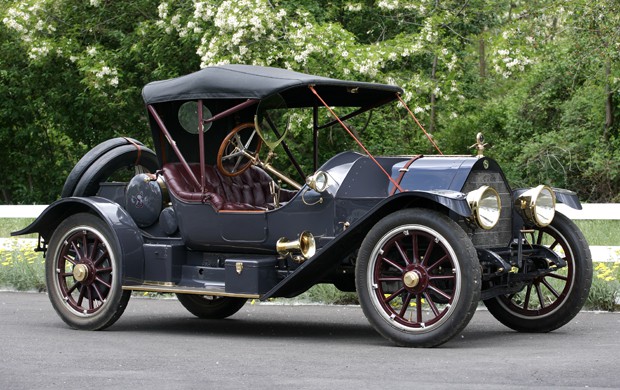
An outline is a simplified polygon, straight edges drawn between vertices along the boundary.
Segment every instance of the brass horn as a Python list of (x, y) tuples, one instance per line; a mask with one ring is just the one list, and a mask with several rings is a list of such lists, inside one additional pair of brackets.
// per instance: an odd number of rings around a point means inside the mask
[(312, 234), (307, 231), (305, 231), (300, 234), (298, 239), (294, 241), (289, 241), (284, 237), (279, 239), (276, 244), (276, 250), (280, 255), (285, 256), (289, 254), (294, 251), (300, 251), (304, 259), (308, 259), (314, 255), (316, 251), (316, 245), (315, 240)]

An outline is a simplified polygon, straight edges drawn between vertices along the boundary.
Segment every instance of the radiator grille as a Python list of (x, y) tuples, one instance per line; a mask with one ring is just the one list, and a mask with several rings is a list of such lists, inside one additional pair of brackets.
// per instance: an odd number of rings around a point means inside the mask
[[(501, 204), (501, 213), (499, 222), (493, 229), (489, 230), (477, 229), (473, 232), (472, 241), (476, 247), (486, 248), (502, 246), (506, 246), (510, 243), (512, 236), (512, 204), (510, 191), (501, 174), (497, 171), (479, 170), (474, 170), (470, 174), (461, 192), (467, 193), (484, 185), (488, 185), (496, 190), (500, 196)], [(459, 222), (465, 231), (471, 234), (473, 230), (464, 222)]]

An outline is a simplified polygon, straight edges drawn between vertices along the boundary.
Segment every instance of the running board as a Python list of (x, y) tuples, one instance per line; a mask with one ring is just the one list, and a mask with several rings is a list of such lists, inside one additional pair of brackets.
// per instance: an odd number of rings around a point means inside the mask
[(222, 286), (205, 286), (205, 288), (188, 287), (172, 285), (150, 284), (142, 284), (140, 285), (129, 285), (121, 287), (123, 290), (152, 292), (159, 293), (168, 293), (189, 294), (202, 295), (217, 296), (241, 298), (260, 299), (260, 295), (256, 294), (251, 294), (229, 293), (225, 292), (225, 288)]

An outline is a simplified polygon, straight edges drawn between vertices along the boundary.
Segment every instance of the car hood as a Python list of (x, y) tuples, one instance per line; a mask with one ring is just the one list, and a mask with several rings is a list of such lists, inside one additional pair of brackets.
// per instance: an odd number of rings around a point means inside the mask
[(502, 171), (495, 161), (486, 157), (480, 158), (469, 156), (412, 156), (390, 157), (376, 157), (378, 164), (391, 175), (392, 181), (388, 178), (378, 165), (367, 156), (356, 153), (348, 152), (335, 157), (333, 161), (322, 168), (335, 178), (338, 185), (335, 194), (337, 198), (382, 198), (401, 192), (395, 188), (394, 182), (398, 183), (402, 191), (451, 191), (462, 192), (464, 185), (473, 169), (496, 171)]

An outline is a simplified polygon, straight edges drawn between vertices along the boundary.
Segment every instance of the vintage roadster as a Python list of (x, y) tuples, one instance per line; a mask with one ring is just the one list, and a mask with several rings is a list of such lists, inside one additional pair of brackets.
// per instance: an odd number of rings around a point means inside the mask
[[(482, 300), (493, 316), (512, 329), (527, 332), (547, 332), (563, 326), (577, 314), (587, 298), (592, 278), (591, 256), (585, 238), (571, 220), (555, 211), (556, 201), (577, 209), (582, 207), (574, 192), (542, 185), (512, 190), (497, 162), (484, 156), (484, 140), (479, 133), (474, 156), (416, 155), (373, 156), (358, 139), (372, 112), (392, 103), (393, 109), (410, 116), (398, 86), (332, 79), (273, 68), (239, 65), (208, 67), (183, 77), (150, 83), (142, 89), (156, 153), (137, 140), (122, 137), (108, 140), (89, 151), (76, 165), (66, 180), (61, 199), (49, 206), (31, 225), (13, 235), (39, 233), (38, 249), (46, 254), (46, 279), (50, 301), (61, 318), (72, 328), (94, 330), (110, 327), (122, 314), (133, 290), (176, 294), (181, 304), (199, 318), (219, 319), (234, 315), (248, 300), (298, 296), (317, 283), (329, 283), (344, 291), (356, 291), (366, 318), (381, 335), (400, 346), (439, 346), (464, 330)], [(355, 140), (357, 151), (344, 151), (322, 161), (319, 142), (326, 131)], [(305, 131), (312, 143), (306, 147), (308, 163), (300, 164), (290, 142), (292, 134)], [(122, 178), (129, 166), (131, 175)]]

